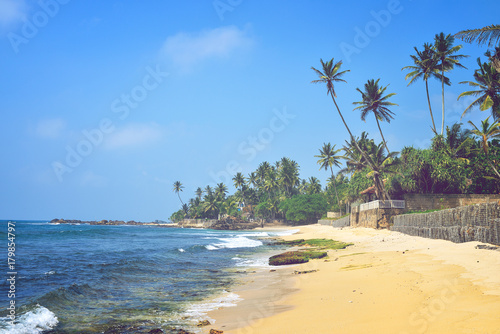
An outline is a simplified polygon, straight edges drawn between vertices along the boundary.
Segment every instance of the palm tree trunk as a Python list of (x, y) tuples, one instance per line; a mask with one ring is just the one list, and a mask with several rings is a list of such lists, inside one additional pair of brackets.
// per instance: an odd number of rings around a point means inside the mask
[(341, 208), (338, 196), (338, 194), (336, 186), (336, 182), (332, 167), (330, 164), (330, 167), (332, 175), (332, 179), (336, 196), (338, 206), (339, 206), (340, 214), (342, 217), (342, 208)]
[(442, 64), (442, 122), (441, 131), (441, 135), (443, 135), (444, 130), (445, 114), (445, 110), (444, 93), (444, 64)]
[(494, 171), (495, 173), (498, 177), (500, 180), (500, 174), (494, 166), (493, 164), (489, 159), (488, 157), (488, 161), (490, 165), (490, 166)]
[(390, 152), (385, 139), (382, 132), (379, 122), (378, 118), (375, 116), (377, 123), (382, 139), (384, 143), (384, 145), (387, 151), (387, 154), (391, 153)]
[(431, 106), (429, 95), (428, 86), (428, 82), (429, 81), (425, 80), (426, 86), (426, 90), (428, 103), (431, 117), (433, 126), (433, 130), (436, 135), (437, 133), (435, 125), (432, 111)]
[(353, 136), (343, 117), (332, 93), (330, 93), (331, 96), (334, 103), (343, 122), (349, 134), (357, 149), (367, 162), (372, 168), (373, 170), (373, 165), (371, 161), (364, 151), (360, 149), (360, 148), (357, 142)]
[(182, 205), (184, 205), (183, 201), (181, 200), (179, 192), (177, 192), (179, 200), (180, 200)]

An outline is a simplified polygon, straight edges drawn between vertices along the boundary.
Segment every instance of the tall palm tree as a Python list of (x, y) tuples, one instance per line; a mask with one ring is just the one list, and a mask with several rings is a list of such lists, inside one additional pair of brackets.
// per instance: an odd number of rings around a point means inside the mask
[(425, 43), (423, 46), (425, 50), (421, 51), (414, 47), (416, 55), (410, 55), (415, 65), (412, 65), (403, 67), (402, 70), (409, 70), (410, 72), (406, 74), (405, 79), (406, 80), (410, 79), (408, 86), (414, 83), (418, 79), (422, 78), (424, 80), (426, 87), (427, 100), (432, 122), (432, 129), (435, 134), (437, 133), (432, 111), (429, 94), (428, 83), (428, 78), (435, 78), (439, 80), (443, 80), (449, 86), (449, 79), (441, 75), (437, 67), (437, 61), (435, 56), (435, 52), (431, 44)]
[(489, 117), (482, 121), (481, 128), (476, 127), (471, 121), (467, 122), (473, 126), (472, 133), (481, 138), (481, 145), (486, 156), (489, 164), (492, 168), (499, 179), (500, 179), (500, 174), (493, 164), (489, 158), (488, 154), (489, 150), (489, 146), (488, 141), (494, 138), (500, 138), (500, 124), (497, 122), (493, 122), (490, 126), (489, 121)]
[(180, 181), (175, 181), (173, 185), (173, 191), (177, 194), (182, 205), (185, 205), (180, 197), (180, 192), (182, 192), (184, 188)]
[(387, 143), (383, 135), (380, 125), (379, 120), (390, 122), (393, 117), (394, 113), (386, 107), (391, 106), (397, 105), (397, 104), (386, 101), (391, 97), (397, 94), (391, 93), (385, 96), (383, 96), (388, 86), (382, 87), (378, 85), (380, 79), (375, 80), (370, 78), (364, 86), (365, 92), (356, 87), (357, 91), (361, 93), (362, 101), (358, 102), (353, 102), (354, 105), (360, 105), (353, 110), (361, 109), (361, 120), (365, 121), (367, 115), (370, 111), (374, 114), (382, 139), (387, 150), (387, 153), (391, 151), (387, 148)]
[(339, 206), (341, 212), (340, 202), (339, 199), (335, 179), (335, 175), (333, 171), (333, 166), (339, 167), (341, 166), (340, 159), (345, 157), (338, 154), (342, 149), (335, 150), (335, 145), (332, 146), (330, 143), (324, 143), (322, 148), (319, 150), (320, 154), (314, 157), (319, 158), (317, 162), (320, 166), (320, 169), (328, 170), (329, 167), (332, 175), (331, 179), (333, 183), (338, 206)]
[(468, 84), (469, 86), (479, 88), (478, 90), (464, 92), (459, 95), (457, 100), (466, 96), (472, 96), (477, 97), (463, 112), (462, 117), (475, 106), (478, 106), (482, 112), (491, 108), (493, 116), (495, 120), (500, 118), (500, 73), (498, 73), (491, 63), (482, 63), (478, 57), (477, 61), (479, 68), (474, 73), (475, 82), (471, 81), (464, 81), (459, 84)]
[[(334, 64), (334, 58), (326, 62), (321, 59), (320, 60), (322, 67), (323, 72), (313, 67), (310, 68), (318, 75), (319, 79), (313, 81), (310, 83), (322, 83), (326, 84), (327, 90), (327, 95), (329, 94), (331, 97), (342, 120), (343, 123), (347, 130), (349, 134), (351, 139), (354, 138), (349, 128), (346, 123), (344, 118), (336, 102), (335, 97), (337, 97), (334, 88), (334, 83), (339, 82), (347, 82), (341, 78), (345, 73), (351, 70), (347, 70), (339, 72), (342, 62), (342, 60)], [(366, 160), (369, 161), (369, 159), (363, 151), (358, 147), (356, 142), (356, 146), (360, 153), (365, 156)]]
[(443, 32), (435, 35), (434, 47), (435, 51), (435, 56), (438, 61), (436, 65), (440, 68), (441, 72), (442, 98), (442, 116), (441, 135), (443, 135), (444, 129), (445, 113), (444, 90), (444, 71), (450, 71), (455, 65), (460, 67), (465, 68), (461, 63), (460, 65), (459, 59), (469, 57), (465, 55), (456, 55), (455, 53), (459, 51), (462, 47), (462, 45), (453, 46), (454, 42), (454, 38), (449, 34), (445, 36)]

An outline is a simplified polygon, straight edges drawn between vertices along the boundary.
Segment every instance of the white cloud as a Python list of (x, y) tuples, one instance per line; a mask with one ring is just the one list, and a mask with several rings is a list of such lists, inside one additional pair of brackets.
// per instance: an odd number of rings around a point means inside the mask
[(167, 38), (162, 48), (162, 54), (183, 70), (188, 70), (198, 63), (206, 59), (215, 58), (224, 58), (229, 57), (234, 51), (249, 48), (252, 44), (252, 40), (248, 35), (248, 29), (241, 30), (234, 26), (227, 26), (190, 34), (182, 32)]
[(132, 148), (145, 146), (156, 142), (162, 138), (163, 132), (157, 124), (152, 123), (150, 124), (130, 124), (120, 129), (116, 130), (107, 137), (104, 143), (104, 148), (111, 149)]
[(7, 26), (22, 20), (26, 15), (27, 5), (26, 7), (25, 1), (21, 0), (0, 0), (0, 25)]
[(49, 138), (54, 139), (59, 137), (62, 133), (66, 126), (65, 120), (58, 118), (54, 119), (49, 119), (40, 121), (37, 125), (35, 131), (38, 136), (44, 138)]

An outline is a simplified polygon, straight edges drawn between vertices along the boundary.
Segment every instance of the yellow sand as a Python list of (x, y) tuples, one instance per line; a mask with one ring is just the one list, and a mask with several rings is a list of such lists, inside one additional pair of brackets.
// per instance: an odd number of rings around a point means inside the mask
[[(344, 250), (330, 250), (328, 259), (314, 260), (306, 264), (267, 269), (248, 274), (245, 285), (236, 288), (235, 292), (244, 299), (238, 306), (219, 310), (209, 314), (216, 322), (203, 330), (214, 328), (229, 333), (283, 334), (302, 333), (500, 333), (500, 251), (475, 249), (478, 242), (455, 244), (449, 241), (426, 239), (389, 231), (360, 228), (347, 228), (341, 229), (317, 225), (300, 227), (300, 232), (284, 239), (298, 239), (327, 238), (356, 244)], [(293, 275), (294, 270), (318, 270), (309, 274)]]

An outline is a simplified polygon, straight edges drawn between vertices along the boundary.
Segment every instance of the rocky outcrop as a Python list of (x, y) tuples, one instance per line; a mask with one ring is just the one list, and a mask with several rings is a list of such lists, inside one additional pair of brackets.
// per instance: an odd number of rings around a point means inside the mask
[[(50, 223), (55, 224), (80, 224), (101, 225), (142, 225), (146, 224), (146, 223), (138, 222), (132, 220), (127, 222), (119, 220), (111, 220), (89, 221), (75, 220), (57, 219), (58, 218), (51, 220)], [(155, 224), (153, 223), (147, 223), (148, 224)]]
[(235, 217), (227, 217), (218, 221), (211, 225), (210, 229), (221, 230), (246, 230), (253, 229), (260, 226), (260, 224), (251, 222)]

